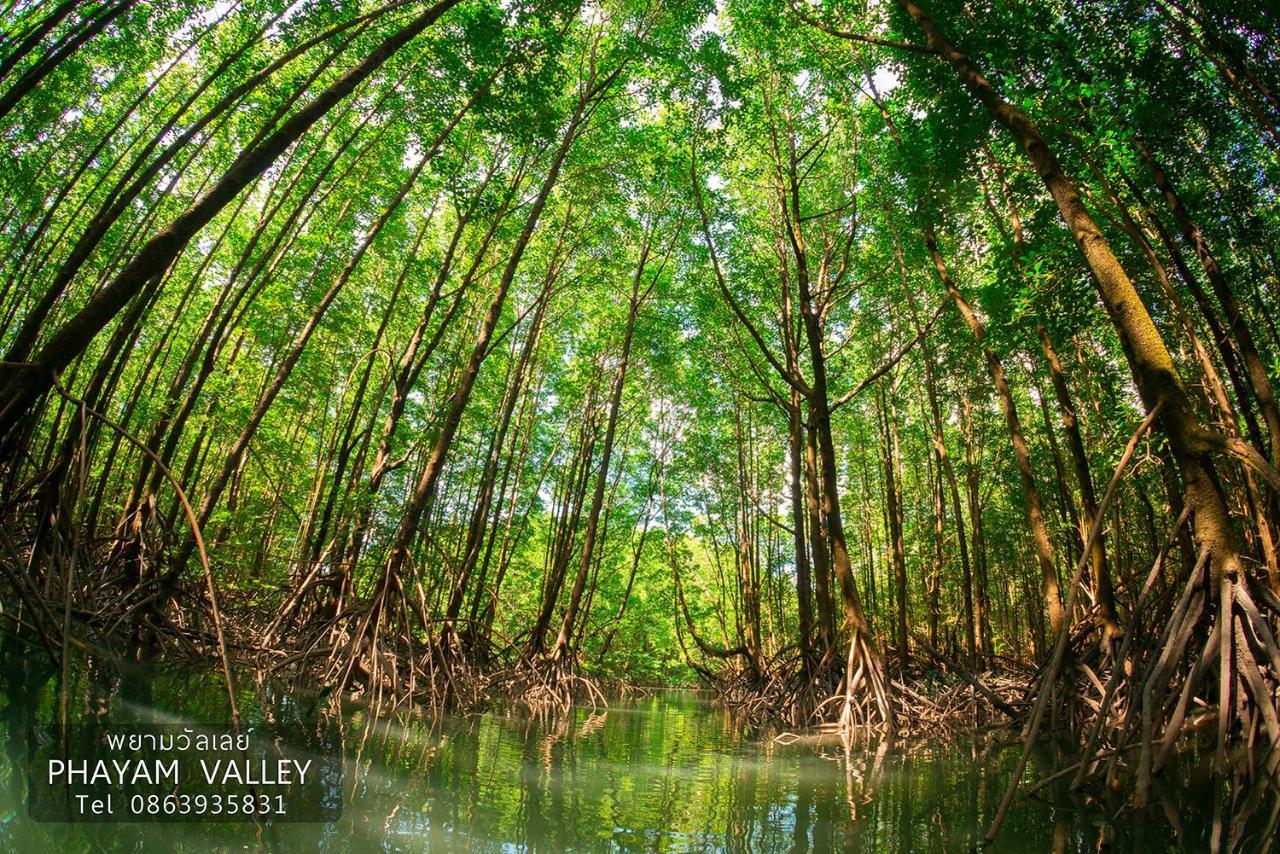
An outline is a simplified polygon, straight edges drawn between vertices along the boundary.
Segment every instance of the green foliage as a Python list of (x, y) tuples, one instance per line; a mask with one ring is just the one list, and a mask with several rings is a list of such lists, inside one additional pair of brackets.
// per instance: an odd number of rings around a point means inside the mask
[[(965, 597), (983, 587), (996, 653), (1022, 658), (1044, 630), (1008, 435), (971, 331), (957, 318), (921, 239), (926, 224), (1008, 371), (1042, 490), (1060, 574), (1068, 574), (1080, 542), (1071, 516), (1080, 499), (1037, 332), (1042, 323), (1065, 361), (1094, 477), (1102, 482), (1140, 412), (1126, 359), (1070, 234), (1035, 172), (944, 65), (928, 55), (835, 38), (802, 21), (784, 0), (516, 3), (466, 0), (318, 121), (181, 253), (122, 344), (109, 325), (62, 379), (159, 451), (197, 504), (314, 310), (439, 135), (443, 140), (356, 266), (257, 429), (206, 529), (218, 584), (244, 614), (274, 614), (308, 572), (339, 573), (338, 553), (355, 553), (354, 592), (370, 596), (507, 261), (515, 251), (516, 273), (413, 553), (412, 595), (437, 617), (456, 577), (474, 514), (480, 513), (483, 558), (464, 582), (468, 608), (517, 645), (527, 633), (561, 549), (573, 568), (602, 454), (603, 426), (636, 276), (647, 290), (635, 327), (578, 657), (589, 670), (651, 682), (690, 682), (706, 663), (691, 634), (722, 647), (738, 646), (751, 613), (742, 591), (744, 543), (753, 554), (769, 654), (785, 652), (798, 633), (786, 385), (721, 294), (712, 253), (741, 312), (780, 361), (790, 345), (801, 377), (814, 373), (795, 307), (788, 328), (782, 301), (798, 275), (790, 241), (803, 242), (824, 267), (821, 324), (838, 458), (835, 472), (858, 584), (877, 632), (904, 606), (917, 629), (935, 612), (946, 643), (960, 644)], [(1275, 13), (1200, 1), (1197, 21), (1165, 3), (938, 3), (929, 10), (1043, 129), (1139, 287), (1190, 386), (1205, 382), (1187, 335), (1195, 332), (1220, 362), (1209, 323), (1221, 306), (1198, 307), (1188, 286), (1203, 287), (1194, 247), (1181, 244), (1137, 148), (1142, 143), (1165, 165), (1230, 280), (1275, 379), (1278, 204), (1275, 111)], [(142, 3), (68, 57), (2, 121), (0, 339), (7, 347), (83, 231), (185, 131), (193, 133), (121, 211), (42, 327), (42, 338), (81, 309), (142, 244), (204, 194), (237, 156), (357, 63), (419, 10), (360, 2), (212, 2)], [(1156, 442), (1121, 496), (1110, 535), (1126, 603), (1156, 532), (1172, 521)], [(83, 497), (104, 541), (149, 488), (137, 450), (95, 427)], [(894, 5), (839, 1), (801, 7), (835, 28), (915, 44), (915, 27)], [(583, 93), (601, 80), (523, 256), (516, 252), (529, 207)], [(908, 581), (905, 603), (894, 590), (885, 500), (889, 442), (897, 442)], [(51, 460), (73, 419), (51, 400), (10, 480), (21, 482)], [(943, 541), (935, 548), (934, 491), (944, 489), (936, 441), (954, 461), (963, 507), (945, 502)], [(172, 493), (161, 485), (154, 543), (168, 550), (185, 534)], [(24, 33), (47, 4), (6, 4), (5, 33)], [(1135, 221), (1173, 282), (1168, 293), (1128, 222)], [(789, 161), (799, 163), (795, 233), (788, 231)], [(311, 39), (317, 42), (238, 95), (236, 88)], [(966, 591), (958, 541), (965, 533), (974, 577)], [(938, 424), (930, 412), (926, 383), (941, 401)], [(495, 450), (509, 394), (512, 423)], [(397, 379), (421, 355), (410, 388)], [(901, 356), (855, 396), (864, 378)], [(1222, 67), (1254, 75), (1235, 84)]]

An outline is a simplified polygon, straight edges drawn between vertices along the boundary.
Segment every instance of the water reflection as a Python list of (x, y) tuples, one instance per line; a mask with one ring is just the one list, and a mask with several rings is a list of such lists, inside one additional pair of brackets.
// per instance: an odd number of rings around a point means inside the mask
[[(332, 824), (275, 824), (258, 834), (250, 824), (50, 825), (33, 823), (25, 813), (25, 733), (56, 718), (57, 677), (30, 657), (5, 674), (0, 712), (4, 749), (0, 766), (0, 850), (238, 850), (259, 845), (271, 851), (559, 851), (566, 850), (685, 851), (971, 851), (997, 805), (1016, 753), (982, 737), (893, 746), (808, 738), (782, 743), (751, 729), (697, 693), (671, 691), (546, 720), (506, 708), (471, 717), (377, 719), (361, 708), (327, 720), (340, 728), (345, 764), (342, 818)], [(1037, 798), (1019, 800), (994, 851), (1094, 851), (1100, 839), (1114, 842), (1117, 850), (1199, 850), (1207, 846), (1207, 797), (1188, 789), (1192, 779), (1171, 775), (1161, 784), (1168, 796), (1147, 815), (1110, 822), (1120, 804), (1044, 789)], [(226, 698), (217, 680), (200, 674), (147, 670), (124, 673), (92, 663), (78, 669), (68, 692), (73, 716), (176, 716), (208, 721), (225, 715)], [(315, 704), (268, 684), (245, 690), (240, 706), (252, 720), (324, 714)], [(1180, 840), (1163, 809), (1180, 822)]]

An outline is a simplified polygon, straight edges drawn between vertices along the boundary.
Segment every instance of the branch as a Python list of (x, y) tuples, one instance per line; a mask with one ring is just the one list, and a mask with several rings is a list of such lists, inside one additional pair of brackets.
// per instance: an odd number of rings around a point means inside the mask
[(691, 155), (690, 169), (696, 204), (699, 212), (715, 278), (722, 294), (737, 319), (747, 330), (756, 343), (761, 352), (775, 370), (787, 383), (806, 398), (811, 395), (811, 389), (800, 379), (791, 375), (776, 358), (760, 333), (747, 317), (727, 286), (715, 249), (710, 230), (709, 220), (704, 206), (696, 165), (696, 146)]
[(860, 383), (840, 397), (830, 408), (831, 412), (848, 402), (889, 371), (917, 344), (924, 338), (940, 315), (947, 302), (943, 300), (938, 306), (929, 320), (913, 339), (878, 367)]
[(788, 0), (789, 6), (802, 21), (830, 35), (849, 41), (869, 44), (912, 52), (934, 55), (938, 52), (929, 46), (903, 42), (855, 33), (837, 28), (813, 17), (803, 10), (795, 0)]
[(1255, 470), (1274, 492), (1280, 493), (1280, 472), (1268, 462), (1264, 456), (1249, 443), (1240, 438), (1223, 436), (1216, 434), (1209, 434), (1210, 441)]

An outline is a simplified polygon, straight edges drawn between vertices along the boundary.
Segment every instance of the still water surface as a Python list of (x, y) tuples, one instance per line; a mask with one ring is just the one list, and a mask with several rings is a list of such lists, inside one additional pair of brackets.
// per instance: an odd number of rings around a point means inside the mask
[[(40, 824), (27, 815), (24, 772), (27, 731), (56, 718), (57, 679), (25, 668), (5, 675), (0, 705), (0, 851), (323, 851), (892, 851), (971, 851), (995, 809), (1017, 753), (981, 737), (851, 748), (816, 737), (786, 744), (744, 724), (697, 692), (667, 691), (612, 702), (607, 708), (578, 708), (568, 717), (543, 720), (516, 709), (498, 708), (481, 715), (430, 720), (413, 714), (378, 720), (359, 707), (319, 722), (338, 728), (344, 757), (343, 810), (340, 820), (326, 824), (275, 824), (258, 839), (251, 824)], [(1093, 851), (1103, 832), (1123, 851), (1205, 850), (1209, 799), (1183, 777), (1166, 780), (1163, 803), (1144, 815), (1117, 812), (1120, 805), (1046, 790), (1037, 798), (1018, 801), (995, 851)], [(215, 680), (199, 674), (152, 671), (120, 675), (92, 668), (76, 674), (70, 703), (73, 715), (133, 719), (225, 720), (226, 699)], [(241, 705), (248, 721), (285, 717), (316, 721), (315, 703), (269, 687), (245, 688)]]

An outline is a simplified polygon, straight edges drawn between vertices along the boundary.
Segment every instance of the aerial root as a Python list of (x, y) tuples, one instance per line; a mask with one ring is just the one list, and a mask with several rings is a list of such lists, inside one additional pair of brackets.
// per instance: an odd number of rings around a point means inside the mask
[[(1204, 551), (1182, 581), (1162, 598), (1164, 603), (1150, 619), (1145, 612), (1164, 554), (1159, 555), (1117, 650), (1095, 673), (1087, 657), (1098, 649), (1084, 638), (1073, 639), (1071, 656), (1058, 673), (1043, 672), (1036, 693), (1036, 706), (1054, 706), (1054, 714), (1081, 735), (1078, 760), (1031, 787), (1032, 791), (1069, 777), (1072, 790), (1093, 783), (1104, 789), (1129, 789), (1133, 808), (1146, 808), (1162, 771), (1176, 760), (1180, 748), (1192, 743), (1211, 755), (1215, 789), (1214, 850), (1236, 850), (1257, 827), (1253, 816), (1270, 800), (1266, 823), (1274, 829), (1280, 815), (1280, 718), (1276, 699), (1280, 688), (1280, 646), (1276, 640), (1280, 603), (1265, 584), (1243, 575), (1223, 573), (1215, 580), (1209, 551)], [(988, 832), (988, 839), (1000, 828), (997, 821)]]
[(1154, 779), (1172, 760), (1179, 745), (1188, 737), (1213, 746), (1215, 776), (1224, 780), (1231, 774), (1280, 782), (1280, 717), (1277, 713), (1276, 694), (1280, 669), (1280, 651), (1275, 640), (1275, 611), (1265, 615), (1254, 599), (1248, 579), (1223, 576), (1214, 584), (1203, 557), (1188, 579), (1157, 644), (1148, 649), (1148, 665), (1140, 681), (1114, 711), (1102, 708), (1097, 726), (1107, 733), (1105, 748), (1112, 752), (1105, 766), (1096, 760), (1099, 739), (1090, 739), (1073, 785), (1081, 785), (1090, 769), (1104, 770), (1109, 782), (1125, 774), (1125, 760), (1116, 749), (1133, 743), (1138, 753), (1133, 775), (1133, 806), (1140, 808), (1147, 805)]
[(899, 735), (970, 731), (988, 721), (999, 722), (1018, 715), (1026, 685), (1026, 674), (991, 669), (979, 677), (922, 640), (918, 641), (936, 660), (936, 668), (913, 674), (901, 672), (892, 677), (876, 664), (865, 641), (851, 642), (843, 662), (830, 653), (816, 661), (807, 662), (793, 647), (768, 662), (763, 673), (746, 666), (725, 673), (716, 685), (719, 703), (756, 724), (782, 726), (784, 736), (798, 737), (794, 731), (812, 729), (848, 733), (866, 730), (895, 733)]
[(851, 637), (844, 681), (844, 700), (839, 720), (841, 731), (847, 733), (857, 729), (878, 729), (893, 735), (895, 725), (895, 716), (890, 684), (887, 680), (879, 659), (875, 654), (869, 642), (860, 631), (854, 631)]
[(496, 687), (513, 700), (526, 706), (537, 713), (561, 715), (567, 713), (576, 702), (589, 702), (593, 711), (607, 705), (604, 691), (598, 681), (582, 671), (574, 655), (570, 654), (559, 657), (539, 656), (521, 656), (515, 665), (496, 674), (493, 681)]
[(384, 585), (369, 601), (325, 616), (313, 612), (292, 635), (299, 639), (289, 652), (278, 653), (268, 663), (273, 674), (288, 669), (319, 683), (336, 698), (346, 694), (380, 708), (394, 709), (405, 704), (437, 714), (447, 711), (471, 711), (485, 705), (493, 678), (490, 670), (470, 648), (460, 643), (457, 634), (445, 620), (429, 620), (401, 583)]

